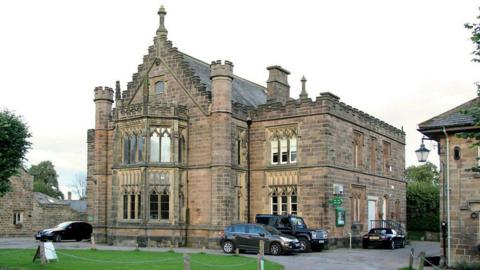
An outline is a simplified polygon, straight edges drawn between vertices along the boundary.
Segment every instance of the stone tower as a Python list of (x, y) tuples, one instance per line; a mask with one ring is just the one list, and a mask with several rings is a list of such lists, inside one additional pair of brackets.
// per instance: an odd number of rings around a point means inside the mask
[(212, 214), (212, 225), (216, 225), (223, 226), (231, 223), (233, 219), (232, 211), (234, 195), (233, 196), (234, 189), (231, 154), (232, 139), (231, 132), (232, 118), (231, 98), (232, 94), (233, 64), (226, 60), (224, 64), (219, 60), (211, 63), (210, 68), (210, 78), (212, 81), (212, 113), (211, 117), (212, 159)]

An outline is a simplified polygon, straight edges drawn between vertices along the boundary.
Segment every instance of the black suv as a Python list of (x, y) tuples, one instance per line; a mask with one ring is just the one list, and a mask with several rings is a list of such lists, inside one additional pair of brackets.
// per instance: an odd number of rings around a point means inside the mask
[(227, 227), (224, 231), (220, 239), (220, 245), (225, 253), (233, 253), (237, 247), (241, 251), (255, 252), (259, 251), (260, 240), (264, 240), (264, 245), (265, 253), (269, 253), (273, 255), (278, 255), (291, 252), (299, 251), (300, 247), (299, 241), (294, 237), (290, 235), (285, 235), (281, 233), (273, 227), (260, 224), (235, 224)]
[(297, 237), (301, 244), (300, 250), (304, 252), (310, 252), (313, 248), (313, 250), (320, 251), (328, 247), (328, 233), (324, 230), (309, 230), (303, 219), (303, 218), (293, 215), (283, 215), (261, 214), (256, 214), (256, 223), (259, 223), (269, 225), (277, 229), (282, 233), (291, 235)]

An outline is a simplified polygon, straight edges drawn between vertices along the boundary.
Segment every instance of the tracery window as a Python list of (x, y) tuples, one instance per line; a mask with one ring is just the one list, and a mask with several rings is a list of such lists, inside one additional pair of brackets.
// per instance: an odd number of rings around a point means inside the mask
[(143, 161), (143, 156), (144, 138), (141, 134), (141, 132), (133, 132), (124, 134), (123, 139), (123, 164), (133, 164), (137, 162)]
[(130, 193), (124, 192), (123, 196), (122, 197), (122, 218), (126, 220), (131, 219), (131, 220), (136, 219), (141, 219), (141, 193), (139, 192), (134, 192)]
[(169, 195), (167, 190), (163, 190), (160, 194), (153, 190), (150, 194), (150, 219), (154, 219), (167, 220), (169, 219)]
[(281, 186), (279, 187), (270, 187), (271, 213), (279, 215), (288, 214), (297, 214), (298, 210), (297, 197), (297, 186)]
[(135, 220), (142, 219), (141, 208), (142, 210), (142, 198), (141, 194), (142, 186), (141, 173), (138, 169), (134, 171), (118, 171), (117, 176), (119, 181), (120, 191), (119, 198), (118, 213), (119, 219), (128, 220)]
[(296, 130), (293, 128), (275, 128), (270, 131), (271, 134), (270, 139), (270, 156), (271, 164), (293, 164), (297, 162), (297, 139)]
[(171, 132), (170, 128), (154, 128), (150, 135), (150, 162), (171, 162)]

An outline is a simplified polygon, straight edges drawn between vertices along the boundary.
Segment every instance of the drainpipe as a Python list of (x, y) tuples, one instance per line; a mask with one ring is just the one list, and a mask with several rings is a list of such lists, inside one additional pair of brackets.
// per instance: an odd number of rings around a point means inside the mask
[(246, 123), (247, 121), (247, 223), (250, 223), (250, 214), (251, 216), (250, 208), (251, 210), (250, 203), (250, 156), (250, 130), (252, 122), (251, 118), (249, 117), (248, 117)]
[(451, 235), (450, 204), (450, 184), (449, 163), (449, 142), (448, 135), (446, 131), (445, 127), (443, 127), (443, 132), (445, 136), (446, 142), (446, 182), (447, 188), (446, 186), (447, 204), (447, 267), (451, 265)]

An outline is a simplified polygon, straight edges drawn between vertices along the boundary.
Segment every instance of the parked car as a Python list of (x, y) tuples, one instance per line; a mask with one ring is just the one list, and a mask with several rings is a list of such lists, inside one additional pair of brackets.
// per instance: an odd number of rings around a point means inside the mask
[(283, 215), (261, 214), (256, 214), (256, 222), (259, 223), (269, 225), (277, 229), (282, 233), (294, 236), (299, 240), (301, 245), (300, 250), (303, 252), (310, 252), (312, 249), (316, 251), (320, 251), (328, 247), (328, 235), (327, 231), (319, 229), (309, 229), (304, 221), (302, 217), (297, 216), (293, 215)]
[(264, 240), (264, 247), (265, 253), (269, 253), (276, 256), (277, 255), (299, 251), (300, 245), (298, 239), (290, 235), (283, 234), (274, 228), (273, 227), (261, 224), (236, 224), (226, 227), (220, 240), (220, 245), (225, 253), (233, 253), (237, 247), (240, 251), (255, 252), (259, 251), (260, 240)]
[(405, 235), (401, 232), (395, 229), (391, 228), (372, 228), (368, 233), (363, 236), (363, 248), (369, 248), (370, 246), (390, 248), (390, 249), (394, 249), (398, 247), (403, 248), (405, 247), (406, 240)]
[(56, 227), (42, 230), (37, 232), (35, 236), (36, 240), (44, 241), (51, 240), (57, 242), (64, 240), (73, 240), (80, 241), (84, 239), (90, 239), (92, 232), (92, 227), (89, 223), (85, 222), (77, 221), (68, 221), (58, 224)]

